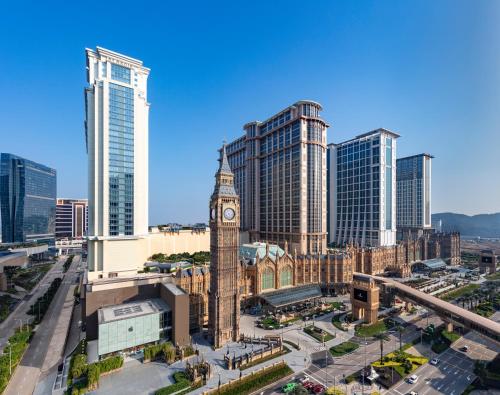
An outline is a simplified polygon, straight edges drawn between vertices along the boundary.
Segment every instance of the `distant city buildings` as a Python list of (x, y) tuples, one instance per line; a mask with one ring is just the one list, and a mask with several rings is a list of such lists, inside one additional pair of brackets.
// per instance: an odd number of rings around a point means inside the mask
[(396, 242), (396, 142), (399, 135), (385, 129), (377, 129), (341, 143), (329, 145), (329, 205), (330, 209), (329, 218), (329, 242), (337, 246), (352, 244), (366, 247), (393, 246)]
[(433, 157), (428, 154), (421, 154), (397, 159), (397, 221), (398, 239), (402, 239), (406, 233), (414, 234), (431, 228), (431, 162)]
[(0, 157), (0, 198), (2, 229), (2, 242), (6, 243), (31, 242), (46, 242), (54, 245), (56, 209), (56, 170), (21, 157), (7, 153), (2, 153)]
[(227, 145), (227, 153), (230, 165), (235, 177), (234, 184), (241, 201), (241, 230), (249, 232), (249, 241), (259, 241), (263, 240), (283, 245), (286, 241), (292, 250), (302, 253), (325, 253), (327, 240), (326, 221), (326, 145), (328, 124), (320, 117), (321, 105), (312, 101), (299, 101), (263, 122), (255, 121), (244, 125), (245, 134)]
[(85, 90), (85, 106), (86, 114), (85, 129), (88, 155), (89, 183), (88, 256), (89, 278), (125, 275), (136, 273), (142, 264), (140, 251), (146, 248), (144, 238), (148, 232), (148, 124), (149, 104), (147, 100), (147, 81), (150, 70), (142, 65), (141, 61), (98, 47), (96, 50), (87, 49), (87, 81), (89, 85)]
[(88, 218), (88, 201), (85, 199), (66, 199), (58, 198), (56, 206), (56, 214), (55, 235), (56, 239), (64, 239), (62, 238), (75, 239), (82, 238), (87, 234)]

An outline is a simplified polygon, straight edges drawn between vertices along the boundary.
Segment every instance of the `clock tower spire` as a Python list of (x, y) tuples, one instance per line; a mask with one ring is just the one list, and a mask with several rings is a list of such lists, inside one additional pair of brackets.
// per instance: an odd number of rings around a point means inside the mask
[(229, 165), (226, 152), (226, 144), (222, 148), (219, 168), (215, 176), (216, 181), (214, 190), (210, 200), (210, 249), (211, 255), (210, 276), (209, 311), (209, 337), (215, 347), (219, 348), (229, 341), (238, 341), (239, 335), (240, 305), (239, 282), (239, 236), (240, 214), (239, 198), (234, 187), (234, 175)]

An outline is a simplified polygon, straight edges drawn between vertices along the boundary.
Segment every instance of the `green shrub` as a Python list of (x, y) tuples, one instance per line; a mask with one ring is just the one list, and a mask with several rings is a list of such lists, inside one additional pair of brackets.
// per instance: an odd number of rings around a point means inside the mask
[(84, 354), (80, 354), (73, 356), (72, 360), (70, 364), (70, 378), (73, 379), (79, 378), (87, 372), (87, 356)]
[(121, 356), (112, 356), (100, 361), (95, 364), (99, 364), (99, 371), (100, 373), (104, 373), (117, 369), (121, 368), (123, 365), (123, 357)]
[(166, 395), (174, 393), (182, 390), (186, 388), (190, 387), (190, 383), (185, 373), (183, 372), (177, 372), (173, 374), (173, 378), (175, 382), (175, 383), (168, 386), (160, 389), (155, 392), (155, 395)]
[(87, 375), (87, 379), (89, 388), (96, 388), (98, 384), (100, 375), (99, 362), (95, 363), (93, 363), (89, 365), (88, 364)]

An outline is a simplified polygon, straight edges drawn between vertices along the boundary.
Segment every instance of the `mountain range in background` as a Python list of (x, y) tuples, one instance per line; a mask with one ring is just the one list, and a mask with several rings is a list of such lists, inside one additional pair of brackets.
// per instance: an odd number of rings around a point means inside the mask
[(447, 212), (445, 213), (440, 213), (432, 214), (432, 222), (434, 223), (440, 220), (442, 221), (442, 232), (458, 231), (463, 236), (472, 236), (488, 238), (500, 238), (500, 213), (486, 214), (481, 214), (470, 216), (462, 214), (452, 213)]

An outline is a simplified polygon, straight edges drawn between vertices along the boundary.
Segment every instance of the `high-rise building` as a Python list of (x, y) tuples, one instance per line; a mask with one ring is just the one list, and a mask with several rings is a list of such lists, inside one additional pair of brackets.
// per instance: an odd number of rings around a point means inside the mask
[(292, 251), (296, 250), (299, 254), (324, 252), (326, 247), (326, 144), (328, 124), (320, 117), (321, 105), (312, 101), (299, 101), (263, 122), (255, 121), (244, 125), (245, 134), (227, 145), (228, 160), (235, 177), (234, 183), (241, 202), (241, 230), (249, 232), (250, 241), (266, 241), (282, 245), (287, 242)]
[(7, 153), (2, 153), (0, 160), (0, 197), (2, 228), (2, 239), (3, 243), (27, 242), (43, 242), (54, 243), (56, 207), (56, 170), (35, 162)]
[(426, 153), (402, 158), (398, 158), (396, 163), (397, 169), (397, 221), (398, 239), (407, 231), (414, 233), (419, 230), (431, 229), (431, 164), (432, 156)]
[(211, 258), (210, 271), (209, 320), (209, 337), (216, 348), (222, 347), (225, 343), (238, 340), (239, 336), (240, 304), (239, 265), (239, 241), (240, 211), (239, 198), (234, 187), (234, 175), (229, 165), (226, 153), (226, 146), (224, 145), (221, 153), (220, 166), (216, 174), (216, 183), (210, 202), (210, 230), (211, 234), (210, 247)]
[(330, 211), (329, 215), (330, 225), (329, 242), (338, 245), (352, 244), (371, 247), (390, 246), (396, 244), (396, 140), (400, 135), (385, 129), (378, 129), (338, 144), (331, 144), (327, 147), (330, 151), (329, 160)]
[(87, 232), (88, 220), (88, 203), (86, 199), (67, 199), (57, 198), (56, 212), (55, 235), (56, 239), (68, 238), (70, 239), (81, 238), (85, 236)]
[(103, 277), (113, 277), (135, 273), (144, 263), (139, 253), (148, 231), (148, 126), (149, 104), (147, 100), (147, 81), (150, 70), (142, 65), (142, 61), (98, 47), (96, 50), (87, 49), (87, 76), (88, 86), (85, 90), (86, 117), (85, 127), (88, 157), (89, 208), (88, 229), (88, 255), (89, 279)]

